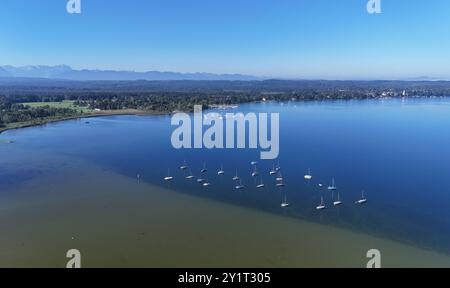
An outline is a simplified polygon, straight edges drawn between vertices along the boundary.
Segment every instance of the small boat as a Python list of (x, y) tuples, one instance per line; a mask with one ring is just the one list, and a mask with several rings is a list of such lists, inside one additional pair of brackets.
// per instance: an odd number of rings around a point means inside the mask
[(315, 208), (317, 209), (315, 210), (322, 210), (326, 209), (326, 205), (325, 207), (323, 197), (321, 197), (321, 204)]
[(201, 173), (206, 173), (207, 172), (206, 163), (204, 163), (202, 170), (201, 168)]
[(251, 164), (253, 166), (257, 165), (259, 163), (256, 161), (252, 161)]
[(207, 187), (211, 186), (211, 185), (206, 179), (202, 184), (203, 187)]
[(327, 188), (329, 191), (333, 191), (337, 190), (337, 188), (335, 184), (335, 180), (333, 177), (331, 186), (327, 186), (329, 187)]
[(168, 176), (167, 176), (163, 179), (166, 181), (172, 181), (174, 179), (171, 175), (170, 177), (170, 169), (168, 169)]
[(308, 172), (305, 176), (304, 174), (304, 179), (307, 180), (312, 180), (313, 176), (311, 174), (311, 170), (309, 169), (308, 168)]
[(194, 178), (194, 177), (191, 170), (189, 168), (189, 175), (185, 177), (186, 179), (190, 180)]
[(238, 185), (235, 186), (235, 189), (238, 190), (244, 189), (245, 187), (246, 186), (242, 185), (242, 180), (238, 180), (240, 181)]
[(362, 194), (360, 199), (355, 202), (355, 204), (357, 204), (361, 205), (367, 203), (367, 199), (365, 198), (364, 191), (362, 191)]
[(241, 179), (239, 178), (237, 168), (236, 170), (236, 174), (232, 179), (233, 181), (237, 181)]
[(261, 189), (259, 188), (264, 188), (265, 186), (265, 184), (264, 184), (261, 176), (261, 181), (259, 185), (256, 186), (256, 188)]
[(319, 187), (323, 187), (323, 184), (318, 184)]
[(286, 208), (290, 206), (290, 205), (287, 201), (287, 196), (285, 193), (285, 197), (284, 200), (281, 204), (282, 209), (283, 208)]
[(197, 183), (201, 183), (200, 184), (206, 181), (205, 179), (199, 178), (198, 180), (197, 178)]
[(259, 175), (258, 170), (257, 172), (257, 167), (255, 164), (254, 169), (254, 171), (252, 173), (252, 177), (255, 177)]
[(275, 169), (276, 173), (277, 172), (281, 171), (281, 167), (279, 161), (278, 162), (277, 167)]
[(220, 176), (225, 174), (225, 172), (223, 169), (223, 166), (221, 166), (221, 169), (216, 173)]
[(278, 182), (280, 183), (276, 183), (276, 187), (285, 187), (285, 185), (283, 181)]
[(274, 180), (279, 181), (283, 181), (284, 180), (282, 176), (281, 172), (279, 172), (277, 178)]
[(270, 170), (269, 174), (271, 175), (275, 175), (277, 172), (275, 168), (275, 165), (272, 166), (274, 167)]
[(342, 205), (342, 201), (340, 199), (340, 194), (338, 191), (338, 194), (337, 201), (335, 201), (334, 200), (333, 205), (336, 206)]
[(178, 168), (181, 170), (187, 170), (188, 168), (186, 161), (183, 162), (185, 163)]

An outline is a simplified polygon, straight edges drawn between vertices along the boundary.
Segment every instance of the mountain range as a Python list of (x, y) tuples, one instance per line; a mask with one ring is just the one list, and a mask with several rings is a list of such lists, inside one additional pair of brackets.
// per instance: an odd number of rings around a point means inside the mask
[(95, 80), (102, 81), (106, 81), (110, 80), (115, 81), (152, 80), (156, 81), (169, 80), (213, 80), (240, 81), (263, 80), (254, 76), (238, 74), (223, 74), (201, 73), (184, 73), (172, 72), (150, 71), (146, 72), (126, 71), (104, 70), (76, 70), (67, 65), (47, 66), (43, 65), (35, 66), (29, 66), (17, 67), (16, 66), (0, 66), (0, 77), (7, 78), (36, 78), (87, 81)]

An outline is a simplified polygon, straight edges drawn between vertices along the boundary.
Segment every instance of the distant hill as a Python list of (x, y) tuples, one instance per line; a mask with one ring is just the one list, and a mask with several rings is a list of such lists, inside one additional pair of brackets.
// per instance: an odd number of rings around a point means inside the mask
[(154, 81), (173, 80), (182, 80), (235, 81), (240, 81), (261, 80), (260, 78), (248, 75), (234, 74), (191, 73), (164, 72), (156, 71), (141, 72), (129, 71), (99, 70), (75, 70), (66, 65), (59, 65), (57, 66), (25, 66), (21, 67), (7, 66), (0, 66), (0, 77), (23, 78), (34, 78), (57, 79), (83, 81), (123, 81), (146, 80)]

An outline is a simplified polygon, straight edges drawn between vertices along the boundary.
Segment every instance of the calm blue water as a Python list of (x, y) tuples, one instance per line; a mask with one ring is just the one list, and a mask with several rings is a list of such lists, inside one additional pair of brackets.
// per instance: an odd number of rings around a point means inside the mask
[[(63, 122), (8, 132), (0, 135), (0, 140), (14, 140), (15, 144), (0, 144), (0, 194), (12, 191), (24, 181), (62, 170), (69, 164), (59, 159), (80, 158), (134, 178), (140, 173), (142, 181), (169, 187), (178, 191), (284, 215), (348, 228), (450, 253), (450, 139), (450, 99), (438, 99), (289, 103), (245, 104), (231, 112), (280, 112), (280, 154), (279, 159), (286, 185), (281, 191), (274, 186), (274, 179), (268, 172), (275, 161), (259, 161), (260, 150), (173, 150), (170, 141), (172, 130), (169, 116), (125, 116), (93, 118), (86, 124), (85, 119)], [(205, 161), (209, 170), (207, 177), (212, 186), (205, 190), (194, 181), (186, 181), (182, 172), (178, 168), (185, 159), (197, 177)], [(344, 204), (341, 208), (331, 208), (331, 193), (318, 187), (318, 182), (328, 186), (334, 176)], [(258, 167), (266, 186), (262, 191), (255, 188), (257, 181), (251, 177), (251, 160), (258, 160)], [(237, 168), (246, 190), (236, 191), (232, 179)], [(369, 201), (363, 208), (352, 203), (360, 197), (362, 189)], [(330, 208), (322, 212), (314, 211), (322, 196)], [(170, 185), (162, 181), (169, 167), (175, 179)], [(290, 209), (281, 209), (280, 202), (285, 192), (291, 205)], [(302, 178), (309, 167), (312, 171), (313, 181), (307, 182)], [(217, 172), (222, 164), (226, 173), (224, 177), (218, 177)]]

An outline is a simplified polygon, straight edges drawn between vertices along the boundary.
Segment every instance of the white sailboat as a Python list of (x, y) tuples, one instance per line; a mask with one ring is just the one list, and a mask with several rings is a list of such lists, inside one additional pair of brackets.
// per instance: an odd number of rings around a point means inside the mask
[(327, 186), (329, 187), (327, 188), (329, 191), (333, 191), (337, 190), (337, 188), (335, 184), (335, 180), (333, 177), (331, 186)]
[(206, 173), (207, 172), (206, 163), (204, 163), (202, 170), (201, 168), (201, 173)]
[(321, 197), (321, 201), (320, 205), (316, 207), (316, 210), (322, 210), (326, 209), (326, 205), (325, 207), (323, 197)]
[(279, 183), (276, 183), (276, 187), (285, 187), (285, 185), (283, 181), (284, 180), (280, 181)]
[(223, 168), (223, 165), (221, 165), (221, 169), (216, 173), (220, 176), (221, 176), (225, 174), (225, 172)]
[(255, 187), (259, 189), (265, 187), (265, 184), (263, 183), (262, 176), (261, 179), (260, 184)]
[(203, 187), (207, 187), (211, 186), (210, 182), (209, 182), (206, 178), (202, 184)]
[(259, 163), (256, 161), (252, 161), (251, 164), (253, 166), (257, 165)]
[(313, 176), (311, 174), (311, 170), (309, 169), (308, 168), (308, 172), (305, 176), (304, 174), (304, 179), (307, 180), (312, 180)]
[(170, 177), (170, 169), (168, 169), (168, 176), (167, 176), (163, 179), (166, 181), (172, 181), (174, 179), (171, 175)]
[(259, 175), (258, 170), (257, 172), (257, 167), (255, 164), (254, 169), (254, 171), (252, 173), (252, 177), (255, 177)]
[(189, 169), (189, 175), (185, 177), (186, 179), (190, 180), (194, 178), (193, 174), (192, 173), (191, 169)]
[(279, 181), (283, 181), (284, 180), (282, 176), (281, 172), (279, 172), (277, 178), (274, 180)]
[(333, 205), (336, 206), (342, 205), (342, 201), (340, 199), (340, 194), (338, 191), (337, 201), (335, 201), (334, 200)]
[(233, 181), (237, 181), (240, 180), (239, 176), (238, 175), (238, 171), (236, 168), (236, 174), (232, 179)]
[(270, 170), (269, 174), (271, 175), (275, 175), (277, 172), (275, 168), (275, 164), (274, 164), (272, 169)]
[(276, 173), (277, 172), (281, 171), (281, 168), (279, 160), (277, 166), (275, 169)]
[(187, 165), (186, 161), (184, 161), (183, 166), (182, 164), (179, 168), (180, 170), (184, 170), (188, 169), (188, 165)]
[(360, 199), (355, 202), (355, 204), (357, 204), (361, 205), (367, 203), (367, 199), (366, 199), (364, 194), (365, 194), (363, 190), (362, 193), (362, 194)]
[(290, 206), (290, 205), (287, 201), (287, 194), (285, 194), (284, 200), (281, 204), (282, 209), (283, 208), (286, 208)]
[(238, 190), (244, 189), (246, 187), (242, 184), (242, 180), (240, 178), (239, 180), (239, 184), (235, 186), (235, 189)]

